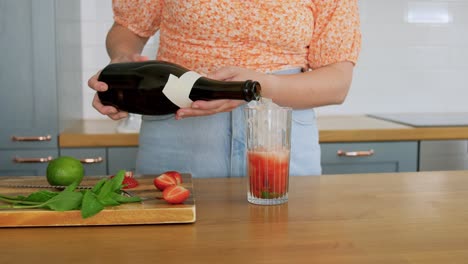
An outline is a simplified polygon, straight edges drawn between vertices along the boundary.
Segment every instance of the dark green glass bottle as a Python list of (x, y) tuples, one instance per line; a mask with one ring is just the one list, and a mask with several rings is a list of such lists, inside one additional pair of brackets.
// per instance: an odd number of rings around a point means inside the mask
[(162, 61), (146, 61), (143, 62), (114, 63), (105, 67), (100, 74), (98, 80), (104, 82), (108, 85), (109, 89), (104, 92), (98, 92), (99, 98), (104, 105), (111, 105), (120, 110), (138, 114), (149, 115), (162, 115), (174, 113), (181, 107), (188, 107), (192, 101), (201, 100), (230, 99), (235, 99), (249, 101), (260, 99), (261, 86), (258, 82), (249, 80), (241, 82), (232, 82), (213, 80), (199, 75), (179, 65)]

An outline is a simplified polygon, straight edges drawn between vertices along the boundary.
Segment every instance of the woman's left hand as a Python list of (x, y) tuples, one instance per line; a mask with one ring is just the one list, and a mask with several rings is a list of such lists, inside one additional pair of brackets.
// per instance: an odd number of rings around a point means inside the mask
[(223, 112), (229, 112), (233, 110), (237, 107), (245, 103), (245, 101), (239, 100), (235, 100), (224, 99), (220, 100), (216, 100), (208, 101), (199, 100), (192, 103), (191, 107), (179, 109), (176, 113), (176, 119), (179, 120), (183, 118), (190, 117), (203, 116), (215, 114)]
[[(203, 101), (203, 100), (194, 101), (190, 108), (181, 108), (176, 113), (176, 119), (180, 119), (188, 117), (203, 116), (215, 114), (223, 112), (229, 112), (241, 105), (247, 102), (240, 100), (221, 99), (221, 100)], [(212, 79), (223, 81), (237, 81), (254, 80), (260, 82), (261, 86), (268, 79), (270, 75), (239, 67), (230, 66), (228, 67), (223, 67), (213, 72), (209, 73), (206, 77)]]

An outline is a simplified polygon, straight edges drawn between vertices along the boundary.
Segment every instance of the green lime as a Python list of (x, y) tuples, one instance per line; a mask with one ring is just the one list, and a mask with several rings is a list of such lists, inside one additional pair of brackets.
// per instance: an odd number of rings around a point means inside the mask
[(76, 181), (79, 183), (82, 181), (84, 174), (84, 168), (81, 162), (77, 159), (72, 157), (66, 156), (61, 156), (49, 162), (47, 169), (46, 175), (48, 183), (52, 185), (60, 185), (67, 186)]

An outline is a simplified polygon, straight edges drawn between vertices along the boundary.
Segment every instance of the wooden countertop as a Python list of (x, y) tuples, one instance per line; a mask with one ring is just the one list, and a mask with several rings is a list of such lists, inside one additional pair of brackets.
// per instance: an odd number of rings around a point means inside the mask
[(404, 125), (367, 116), (324, 116), (317, 119), (319, 131), (320, 142), (324, 143), (339, 142), (353, 142), (376, 141), (407, 141), (430, 140), (468, 139), (468, 126), (446, 127), (413, 127)]
[[(455, 127), (432, 127), (416, 128), (370, 117), (364, 116), (328, 116), (318, 117), (319, 134), (321, 143), (340, 142), (398, 141), (425, 140), (464, 139), (468, 138), (468, 127), (461, 126)], [(110, 120), (83, 120), (64, 130), (59, 137), (59, 143), (60, 147), (107, 147), (130, 146), (138, 146), (138, 133), (117, 133), (116, 128), (119, 122)]]
[(110, 120), (83, 120), (75, 123), (60, 133), (59, 138), (59, 146), (62, 147), (127, 147), (138, 146), (138, 133), (118, 133), (117, 131), (118, 121), (114, 121), (109, 119)]
[(374, 264), (399, 263), (403, 264), (466, 263), (468, 256), (468, 171), (447, 172), (436, 172), (336, 175), (291, 178), (289, 203), (277, 206), (258, 206), (249, 204), (246, 200), (246, 178), (195, 179), (194, 188), (197, 206), (197, 221), (193, 224), (127, 226), (23, 228), (1, 228), (0, 247), (3, 253), (1, 263), (33, 263), (41, 260), (51, 263), (252, 263), (321, 263)]

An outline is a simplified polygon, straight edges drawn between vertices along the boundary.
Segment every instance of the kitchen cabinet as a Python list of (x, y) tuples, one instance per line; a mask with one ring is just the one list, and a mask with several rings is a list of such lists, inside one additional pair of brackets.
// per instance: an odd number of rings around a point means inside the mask
[(468, 169), (468, 143), (467, 139), (468, 131), (468, 113), (464, 112), (450, 112), (442, 113), (397, 113), (370, 115), (371, 116), (380, 119), (410, 126), (421, 132), (419, 140), (420, 145), (419, 158), (419, 171), (465, 170)]
[(460, 170), (468, 170), (468, 140), (425, 140), (420, 142), (420, 158), (419, 165), (420, 171), (437, 171)]
[(57, 139), (62, 125), (81, 114), (81, 58), (81, 50), (78, 45), (80, 36), (79, 23), (79, 1), (29, 0), (0, 0), (0, 49), (2, 53), (0, 63), (0, 120), (1, 126), (0, 133), (1, 173), (12, 175), (33, 175), (44, 174), (47, 161), (58, 156), (58, 144)]
[(86, 176), (91, 176), (112, 175), (120, 170), (135, 171), (136, 163), (136, 159), (138, 148), (136, 147), (100, 147), (95, 148), (60, 148), (60, 156), (71, 156), (81, 160), (84, 166)]
[(138, 147), (113, 147), (108, 149), (107, 157), (108, 159), (108, 174), (115, 174), (119, 170), (124, 169), (128, 171), (135, 171), (136, 166), (136, 162)]
[(413, 172), (418, 170), (418, 141), (408, 141), (406, 142), (371, 142), (349, 143), (321, 143), (322, 159), (322, 170), (323, 174), (338, 174), (361, 173), (396, 172)]
[(2, 126), (0, 133), (0, 148), (23, 149), (56, 148), (58, 127), (57, 118), (57, 94), (56, 89), (55, 54), (53, 3), (50, 1), (0, 0), (0, 49), (2, 53), (0, 63), (0, 119)]
[(20, 176), (24, 175), (35, 176), (45, 175), (46, 169), (49, 161), (54, 157), (58, 155), (58, 149), (42, 149), (38, 149), (20, 150), (0, 150), (0, 176)]
[(106, 148), (60, 148), (60, 156), (68, 156), (73, 157), (80, 160), (83, 165), (85, 172), (85, 176), (103, 175), (107, 175), (107, 152)]

